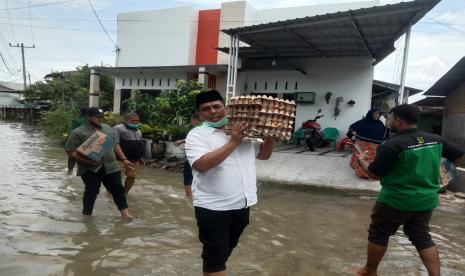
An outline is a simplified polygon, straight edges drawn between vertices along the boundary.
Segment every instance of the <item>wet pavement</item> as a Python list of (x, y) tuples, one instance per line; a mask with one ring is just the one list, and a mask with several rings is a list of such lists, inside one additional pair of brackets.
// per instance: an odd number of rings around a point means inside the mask
[[(128, 198), (130, 209), (139, 218), (129, 222), (121, 220), (112, 200), (103, 187), (95, 205), (93, 218), (83, 219), (80, 214), (83, 186), (79, 177), (66, 175), (66, 156), (60, 146), (47, 140), (35, 129), (25, 125), (0, 121), (0, 241), (0, 275), (201, 275), (200, 244), (197, 239), (197, 231), (191, 204), (184, 197), (181, 175), (149, 168), (143, 170)], [(366, 237), (370, 211), (375, 199), (370, 196), (361, 196), (359, 192), (346, 192), (316, 189), (301, 186), (273, 185), (264, 183), (259, 186), (259, 204), (252, 209), (251, 222), (228, 263), (229, 275), (344, 275), (343, 268), (360, 266), (365, 258)], [(436, 210), (432, 223), (433, 236), (439, 247), (444, 275), (465, 275), (465, 211), (461, 208), (450, 208), (446, 211)], [(414, 249), (400, 230), (391, 241), (388, 252), (381, 265), (379, 275), (427, 275)]]

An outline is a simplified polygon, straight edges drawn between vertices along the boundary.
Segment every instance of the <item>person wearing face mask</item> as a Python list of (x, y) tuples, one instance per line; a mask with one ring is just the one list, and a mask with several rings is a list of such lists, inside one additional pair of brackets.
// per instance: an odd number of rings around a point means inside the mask
[(203, 245), (202, 253), (203, 265), (203, 275), (208, 276), (226, 275), (226, 263), (233, 250), (237, 246), (240, 236), (249, 222), (250, 207), (257, 203), (256, 169), (255, 159), (266, 160), (270, 158), (275, 142), (272, 138), (264, 141), (260, 139), (245, 137), (246, 123), (241, 122), (233, 126), (230, 136), (223, 131), (227, 121), (224, 100), (218, 91), (213, 90), (197, 94), (196, 99), (197, 110), (204, 121), (202, 125), (190, 131), (186, 138), (186, 154), (192, 169), (193, 174), (192, 191), (193, 203), (199, 231), (199, 239)]
[[(371, 162), (375, 159), (377, 150), (382, 143), (389, 137), (389, 130), (380, 120), (381, 113), (377, 108), (371, 108), (363, 119), (356, 122), (350, 125), (348, 133), (345, 135), (350, 139), (358, 146), (361, 151), (366, 153), (366, 159)], [(362, 178), (370, 179), (370, 177), (361, 167), (358, 163), (355, 157), (355, 150), (351, 160), (351, 166), (354, 170), (356, 175)]]
[[(65, 149), (69, 156), (76, 160), (78, 165), (77, 175), (81, 177), (85, 185), (82, 214), (86, 216), (91, 216), (93, 211), (94, 204), (100, 189), (101, 183), (112, 195), (115, 203), (121, 213), (121, 217), (125, 219), (133, 219), (132, 215), (128, 212), (128, 207), (121, 179), (121, 169), (116, 159), (116, 155), (123, 161), (126, 168), (133, 165), (126, 157), (121, 149), (118, 138), (113, 129), (108, 125), (102, 123), (104, 116), (103, 110), (96, 107), (87, 108), (86, 117), (86, 122), (81, 126), (72, 131), (67, 140), (65, 145)], [(109, 150), (100, 161), (94, 161), (77, 152), (77, 148), (97, 131), (100, 131), (115, 142), (114, 150)]]
[(145, 149), (146, 141), (142, 139), (142, 134), (139, 128), (140, 116), (134, 112), (130, 112), (125, 115), (125, 123), (114, 126), (113, 129), (115, 130), (116, 134), (120, 141), (121, 148), (127, 159), (131, 161), (133, 165), (131, 166), (125, 166), (124, 160), (119, 160), (122, 172), (124, 172), (126, 178), (124, 182), (124, 190), (126, 194), (128, 193), (134, 184), (136, 178), (139, 172), (139, 166), (145, 162), (142, 159)]

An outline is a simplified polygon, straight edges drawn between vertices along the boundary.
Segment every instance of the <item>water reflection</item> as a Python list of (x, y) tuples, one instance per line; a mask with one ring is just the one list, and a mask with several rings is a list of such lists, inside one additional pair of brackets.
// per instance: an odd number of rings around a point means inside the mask
[[(34, 129), (23, 125), (0, 122), (0, 173), (0, 275), (201, 275), (200, 249), (192, 207), (185, 199), (180, 175), (153, 169), (143, 169), (128, 199), (131, 210), (139, 218), (130, 222), (121, 220), (109, 194), (102, 189), (94, 209), (94, 218), (83, 219), (80, 214), (82, 201), (83, 186), (79, 178), (66, 175), (66, 158), (61, 148), (46, 140)], [(230, 275), (341, 275), (344, 268), (361, 265), (365, 258), (366, 234), (373, 198), (352, 196), (342, 192), (317, 190), (305, 187), (281, 186), (264, 184), (259, 189), (259, 203), (252, 211), (251, 222), (228, 264)], [(435, 212), (432, 225), (433, 237), (439, 246), (444, 275), (463, 275), (465, 268), (463, 257), (465, 253), (465, 222), (461, 213)], [(390, 248), (381, 266), (380, 275), (426, 275), (415, 249), (401, 232), (390, 242)]]

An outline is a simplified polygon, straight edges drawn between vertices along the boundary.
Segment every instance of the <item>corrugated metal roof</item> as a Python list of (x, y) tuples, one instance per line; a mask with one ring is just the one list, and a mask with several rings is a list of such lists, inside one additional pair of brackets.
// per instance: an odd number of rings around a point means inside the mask
[(428, 97), (426, 98), (421, 100), (414, 103), (413, 104), (413, 105), (420, 106), (439, 107), (443, 107), (444, 105), (444, 101), (445, 97)]
[[(372, 56), (378, 63), (394, 50), (394, 43), (408, 28), (410, 24), (414, 24), (442, 0), (416, 0), (414, 1), (360, 9), (275, 22), (223, 30), (227, 35), (238, 35), (240, 41), (247, 43), (251, 47), (240, 47), (239, 56), (246, 58), (316, 57), (361, 56)], [(228, 52), (230, 48), (220, 48), (221, 51)]]
[(465, 57), (464, 57), (455, 64), (455, 65), (424, 93), (424, 95), (441, 96), (447, 96), (456, 88), (460, 85), (465, 82)]
[(7, 82), (0, 82), (0, 91), (2, 92), (6, 92), (19, 93), (19, 92), (24, 90), (24, 85), (23, 83)]
[[(382, 81), (378, 80), (373, 80), (373, 90), (375, 90), (377, 89), (381, 91), (384, 90), (381, 88), (386, 88), (388, 89), (396, 92), (399, 91), (400, 85), (392, 83)], [(423, 90), (406, 86), (405, 87), (404, 89), (408, 90), (410, 96), (420, 93)]]

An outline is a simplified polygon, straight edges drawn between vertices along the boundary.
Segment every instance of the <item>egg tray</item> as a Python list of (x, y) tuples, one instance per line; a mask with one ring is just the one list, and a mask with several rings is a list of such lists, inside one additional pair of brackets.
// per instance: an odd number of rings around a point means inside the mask
[(230, 134), (235, 124), (242, 122), (247, 123), (248, 127), (245, 132), (247, 137), (262, 138), (275, 138), (280, 140), (289, 141), (291, 138), (293, 125), (295, 120), (296, 105), (294, 101), (280, 99), (269, 96), (241, 96), (237, 97), (232, 97), (229, 101), (227, 107), (227, 114), (229, 121), (225, 128), (225, 132)]

